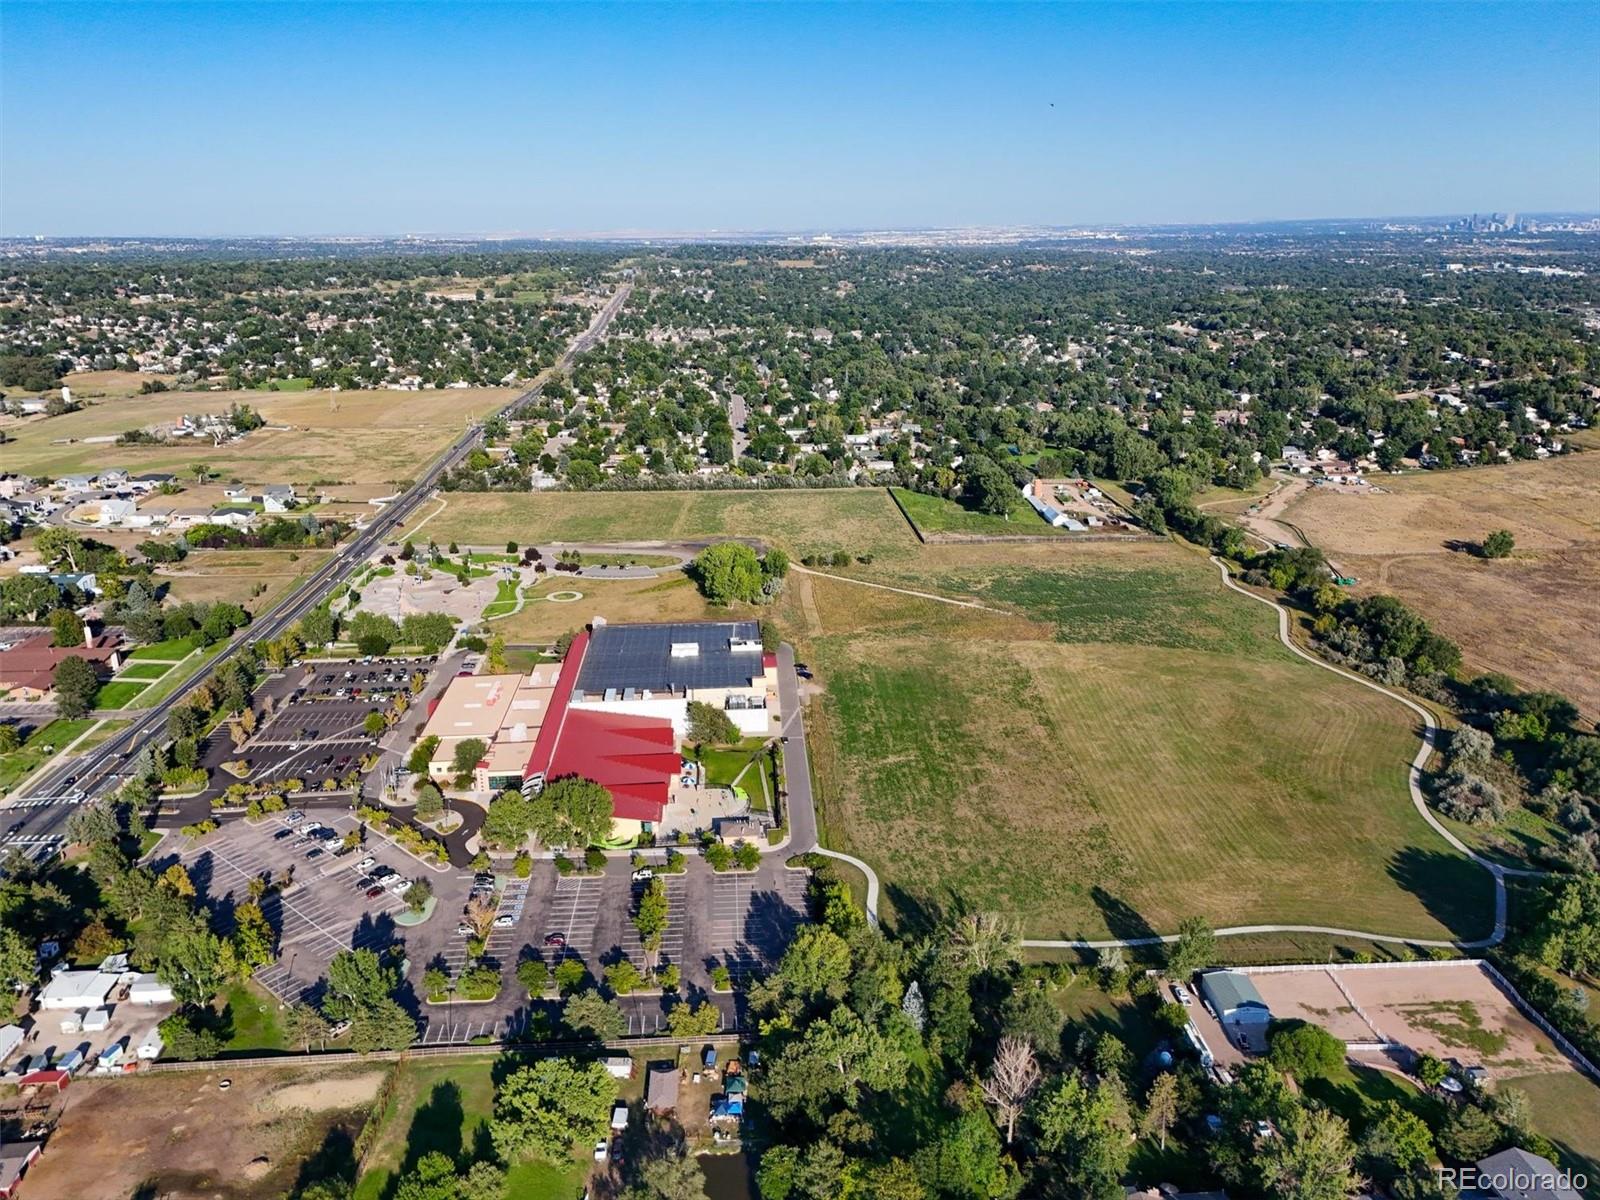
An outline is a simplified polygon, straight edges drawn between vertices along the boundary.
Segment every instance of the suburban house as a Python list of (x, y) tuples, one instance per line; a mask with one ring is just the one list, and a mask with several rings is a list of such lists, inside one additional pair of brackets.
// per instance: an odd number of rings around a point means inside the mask
[(585, 645), (570, 702), (574, 709), (668, 719), (680, 741), (687, 736), (689, 702), (702, 702), (723, 710), (745, 736), (772, 734), (777, 716), (777, 656), (763, 651), (758, 624), (753, 621), (610, 625), (597, 622)]
[(261, 502), (266, 513), (286, 513), (294, 507), (297, 499), (293, 485), (284, 484), (282, 485), (269, 485), (262, 490)]
[(155, 491), (167, 484), (173, 482), (175, 477), (169, 473), (145, 473), (128, 477), (124, 485), (130, 492), (147, 493)]
[(1500, 1200), (1581, 1200), (1581, 1194), (1573, 1185), (1577, 1177), (1571, 1171), (1563, 1171), (1546, 1158), (1517, 1147), (1513, 1147), (1476, 1162), (1476, 1194)]
[(55, 485), (61, 492), (75, 492), (87, 490), (95, 485), (99, 477), (96, 473), (76, 473), (61, 476), (56, 481)]
[(1241, 972), (1228, 970), (1212, 970), (1200, 975), (1200, 992), (1216, 1018), (1230, 1038), (1250, 1049), (1264, 1050), (1267, 1032), (1272, 1019), (1269, 1008), (1247, 975)]
[(11, 690), (17, 700), (39, 699), (53, 691), (55, 670), (64, 659), (74, 657), (86, 659), (102, 677), (115, 673), (121, 666), (121, 638), (105, 633), (95, 635), (86, 630), (84, 646), (56, 647), (52, 645), (53, 634), (47, 629), (0, 648), (0, 686)]

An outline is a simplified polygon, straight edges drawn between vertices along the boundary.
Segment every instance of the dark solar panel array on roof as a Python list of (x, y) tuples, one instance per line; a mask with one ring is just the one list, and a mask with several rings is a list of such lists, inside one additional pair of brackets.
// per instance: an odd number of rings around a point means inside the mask
[[(725, 687), (746, 687), (763, 672), (759, 627), (755, 621), (609, 625), (601, 625), (593, 631), (577, 682), (577, 691), (589, 698), (602, 697), (613, 688), (618, 699), (626, 688), (656, 692)], [(699, 651), (692, 656), (672, 657), (673, 645), (696, 642)], [(733, 652), (729, 647), (733, 641), (755, 643), (756, 650)]]

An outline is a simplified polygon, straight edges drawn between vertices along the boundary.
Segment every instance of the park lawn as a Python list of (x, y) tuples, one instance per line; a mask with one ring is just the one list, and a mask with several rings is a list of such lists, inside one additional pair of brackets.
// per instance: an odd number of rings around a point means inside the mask
[(1002, 517), (974, 510), (947, 498), (897, 488), (892, 490), (905, 512), (924, 535), (954, 534), (968, 536), (1070, 536), (1069, 531), (1051, 525), (1042, 519), (1027, 502), (1019, 497), (1012, 505), (1009, 515)]
[(224, 1048), (226, 1053), (245, 1055), (289, 1050), (278, 1014), (278, 1001), (252, 982), (237, 982), (228, 985), (220, 995), (231, 1021), (232, 1033)]
[(0, 756), (0, 796), (9, 795), (17, 786), (42, 765), (91, 728), (96, 722), (91, 718), (69, 720), (57, 719), (35, 730), (17, 750), (8, 755)]
[(102, 720), (92, 732), (88, 733), (78, 745), (79, 752), (85, 752), (105, 742), (132, 722), (128, 720)]
[(220, 641), (188, 658), (150, 686), (141, 697), (142, 704), (147, 707), (156, 704), (174, 691), (186, 680), (203, 668), (226, 648), (228, 641)]
[(154, 661), (172, 663), (180, 661), (195, 649), (196, 643), (190, 638), (185, 637), (142, 646), (131, 651), (127, 657), (130, 661), (141, 662)]
[(1555, 1143), (1562, 1159), (1556, 1164), (1586, 1174), (1590, 1183), (1585, 1195), (1600, 1196), (1600, 1088), (1573, 1068), (1558, 1071), (1503, 1080), (1499, 1085), (1519, 1088), (1527, 1093), (1532, 1104), (1534, 1129)]
[[(744, 738), (738, 746), (722, 748), (704, 748), (699, 759), (705, 767), (707, 785), (715, 787), (731, 787), (752, 761), (761, 758), (766, 739), (759, 737)], [(756, 775), (760, 764), (741, 780), (741, 786), (754, 797), (760, 793), (760, 782)], [(692, 747), (684, 747), (684, 757), (692, 757)]]
[[(426, 1060), (401, 1063), (385, 1110), (374, 1119), (381, 1122), (365, 1160), (366, 1168), (355, 1189), (355, 1200), (378, 1200), (390, 1194), (396, 1181), (425, 1153), (438, 1150), (465, 1164), (476, 1158), (487, 1136), (487, 1123), (493, 1110), (493, 1058), (472, 1056), (443, 1062)], [(528, 1161), (515, 1163), (508, 1167), (506, 1197), (521, 1200), (573, 1200), (581, 1194), (588, 1171), (587, 1165), (575, 1159), (559, 1165)]]
[(101, 686), (95, 696), (93, 707), (97, 709), (118, 709), (129, 705), (151, 686), (147, 682), (136, 680), (115, 680)]
[(1289, 654), (1275, 641), (1273, 613), (1225, 590), (1205, 560), (1163, 546), (1160, 553), (1076, 557), (1073, 569), (960, 568), (898, 582), (972, 594), (1019, 615), (971, 611), (814, 577), (798, 590), (810, 657), (827, 692), (814, 708), (814, 757), (826, 842), (873, 864), (884, 884), (885, 912), (896, 925), (920, 927), (958, 904), (1015, 913), (1030, 937), (1074, 939), (1167, 932), (1188, 914), (1222, 925), (1265, 923), (1325, 924), (1404, 936), (1481, 936), (1493, 912), (1490, 876), (1442, 843), (1410, 805), (1404, 770), (1417, 742), (1405, 709)]
[(162, 678), (171, 668), (171, 663), (146, 661), (130, 663), (117, 673), (117, 680), (135, 680), (150, 682)]
[(514, 579), (502, 579), (497, 582), (497, 590), (495, 598), (484, 610), (482, 615), (486, 619), (493, 619), (509, 615), (517, 606), (519, 583)]
[(842, 550), (850, 554), (911, 555), (917, 547), (916, 537), (884, 489), (859, 489), (710, 492), (583, 492), (450, 494), (447, 506), (427, 523), (421, 535), (443, 543), (492, 544), (510, 539), (543, 545), (555, 541), (578, 543), (673, 541), (722, 537), (749, 537), (773, 541), (798, 557)]

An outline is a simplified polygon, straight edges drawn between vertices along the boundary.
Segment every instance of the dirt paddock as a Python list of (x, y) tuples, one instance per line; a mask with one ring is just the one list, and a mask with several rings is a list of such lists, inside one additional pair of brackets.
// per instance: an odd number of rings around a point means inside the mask
[[(335, 1161), (348, 1152), (381, 1086), (385, 1071), (359, 1066), (352, 1068), (171, 1072), (112, 1080), (83, 1080), (70, 1085), (65, 1114), (26, 1179), (25, 1192), (30, 1200), (79, 1200), (149, 1193), (176, 1200), (266, 1200), (288, 1194), (306, 1160), (322, 1154)], [(224, 1077), (232, 1081), (226, 1091), (218, 1085)]]
[(1469, 962), (1416, 965), (1330, 967), (1291, 971), (1250, 971), (1250, 977), (1276, 1019), (1300, 1019), (1320, 1026), (1346, 1042), (1393, 1040), (1416, 1052), (1459, 1061), (1464, 1066), (1483, 1065), (1496, 1077), (1573, 1070), (1571, 1062), (1511, 1002), (1480, 964)]

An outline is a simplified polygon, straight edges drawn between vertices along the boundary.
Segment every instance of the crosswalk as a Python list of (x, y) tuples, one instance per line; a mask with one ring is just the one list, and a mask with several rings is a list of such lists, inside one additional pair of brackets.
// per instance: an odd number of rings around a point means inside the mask
[(40, 796), (23, 797), (0, 806), (0, 813), (13, 810), (34, 809), (63, 805), (78, 805), (83, 803), (89, 798), (86, 792), (78, 788), (67, 792)]
[(0, 844), (0, 855), (17, 851), (34, 862), (43, 862), (58, 853), (65, 843), (65, 836), (57, 834), (26, 834), (20, 833), (6, 836)]

